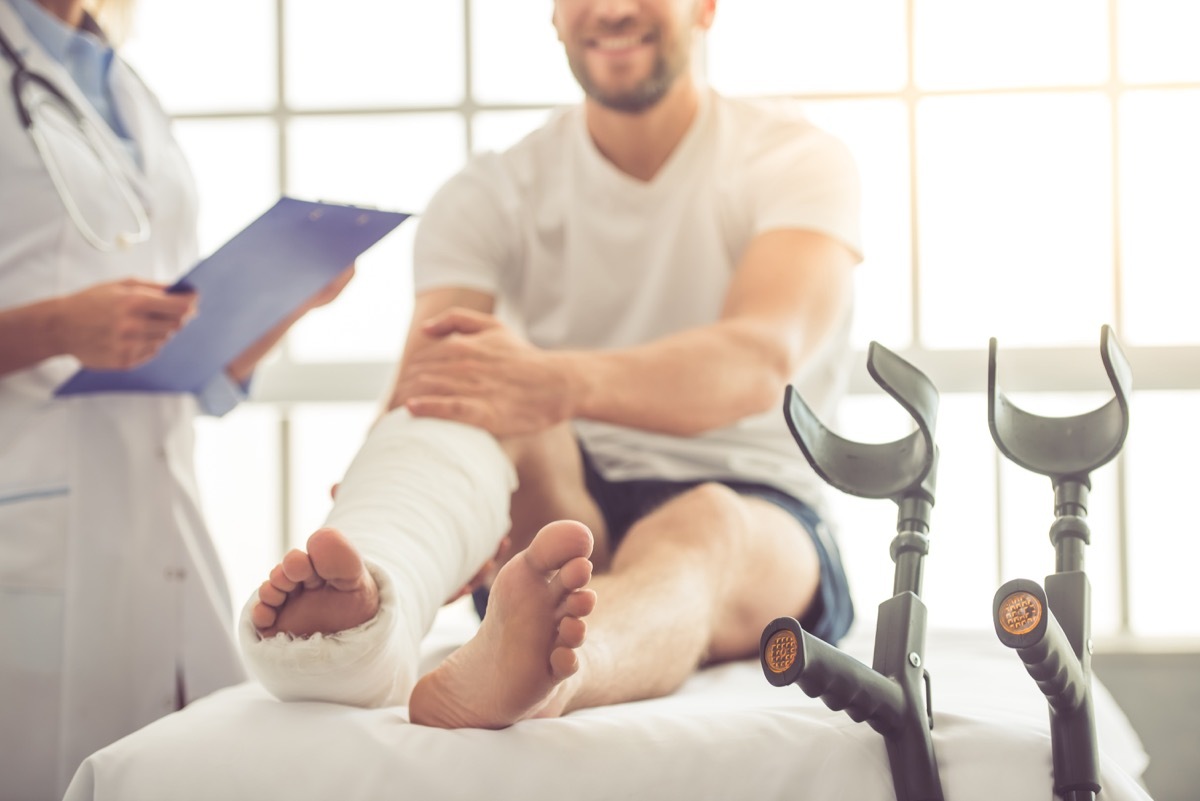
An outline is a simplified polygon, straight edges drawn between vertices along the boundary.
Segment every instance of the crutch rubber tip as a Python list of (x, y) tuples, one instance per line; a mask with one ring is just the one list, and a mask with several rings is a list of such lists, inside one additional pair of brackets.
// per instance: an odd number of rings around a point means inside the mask
[(997, 592), (994, 599), (994, 622), (997, 635), (1003, 644), (1016, 648), (1028, 647), (1040, 641), (1048, 623), (1048, 608), (1046, 596), (1042, 587), (1035, 582), (1023, 579), (1017, 579), (1006, 583)]
[(775, 686), (784, 686), (794, 682), (803, 668), (803, 649), (801, 628), (796, 619), (786, 617), (773, 620), (763, 632), (760, 644), (760, 659), (766, 679)]

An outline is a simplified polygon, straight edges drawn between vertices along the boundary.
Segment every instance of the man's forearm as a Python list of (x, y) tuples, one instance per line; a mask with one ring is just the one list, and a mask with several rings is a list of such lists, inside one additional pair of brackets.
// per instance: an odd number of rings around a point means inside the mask
[(792, 344), (795, 339), (758, 321), (730, 319), (702, 328), (689, 330), (644, 345), (626, 349), (599, 351), (564, 351), (553, 356), (571, 386), (573, 416), (683, 436), (692, 435), (731, 424), (744, 417), (769, 410), (781, 402), (783, 392), (799, 360), (799, 347)]

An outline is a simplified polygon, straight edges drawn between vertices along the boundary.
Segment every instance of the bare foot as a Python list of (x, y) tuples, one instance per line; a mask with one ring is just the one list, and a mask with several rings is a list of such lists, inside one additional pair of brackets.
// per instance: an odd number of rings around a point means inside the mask
[(592, 534), (583, 524), (572, 521), (558, 521), (541, 528), (528, 548), (503, 565), (492, 586), (487, 614), (474, 637), (417, 684), (408, 703), (412, 723), (445, 728), (503, 728), (525, 718), (560, 715), (566, 703), (563, 681), (576, 673), (579, 666), (575, 650), (583, 644), (586, 626), (583, 618), (595, 608), (596, 594), (586, 587), (591, 577)]
[(379, 610), (378, 589), (357, 550), (341, 533), (333, 529), (320, 529), (307, 540), (307, 552), (295, 549), (287, 553), (259, 589), (257, 603), (251, 608), (251, 620), (262, 637), (269, 638), (280, 632), (306, 638), (316, 633), (331, 634), (355, 627), (373, 618)]

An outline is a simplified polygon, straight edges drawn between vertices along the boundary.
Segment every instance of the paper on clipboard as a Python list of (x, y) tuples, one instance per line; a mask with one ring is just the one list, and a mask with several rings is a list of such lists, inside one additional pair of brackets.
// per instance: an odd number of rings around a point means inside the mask
[(199, 293), (198, 313), (149, 361), (133, 369), (124, 371), (82, 369), (56, 390), (56, 395), (102, 392), (198, 392), (233, 359), (331, 281), (356, 258), (407, 219), (408, 214), (282, 197), (275, 205), (182, 277), (172, 288), (193, 289)]

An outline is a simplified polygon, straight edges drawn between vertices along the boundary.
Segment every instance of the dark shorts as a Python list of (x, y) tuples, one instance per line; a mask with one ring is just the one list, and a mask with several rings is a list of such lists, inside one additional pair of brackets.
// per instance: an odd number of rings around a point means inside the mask
[[(704, 483), (716, 483), (726, 486), (741, 495), (760, 498), (774, 504), (793, 516), (810, 536), (818, 557), (820, 568), (820, 581), (816, 597), (800, 622), (806, 631), (833, 645), (845, 635), (855, 617), (847, 580), (836, 543), (830, 531), (814, 510), (802, 501), (772, 487), (760, 484), (725, 480), (670, 481), (650, 479), (645, 480), (609, 481), (600, 475), (586, 452), (582, 452), (586, 487), (603, 514), (608, 530), (610, 547), (614, 550), (632, 526), (671, 499)], [(475, 606), (481, 618), (487, 602), (487, 590), (482, 588), (474, 593)]]

